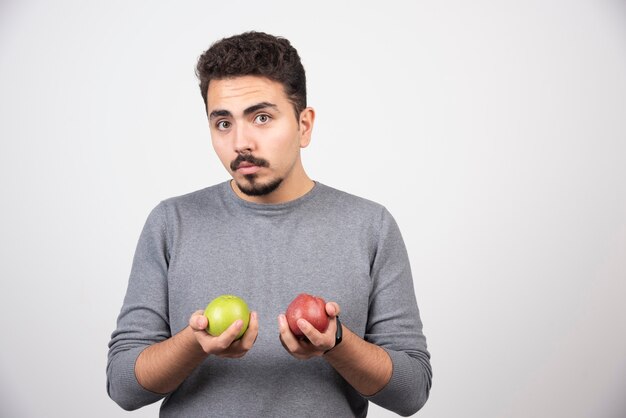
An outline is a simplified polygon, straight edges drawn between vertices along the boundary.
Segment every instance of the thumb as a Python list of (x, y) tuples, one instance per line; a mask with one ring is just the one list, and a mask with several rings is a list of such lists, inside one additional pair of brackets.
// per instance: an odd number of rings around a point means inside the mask
[(191, 317), (189, 321), (189, 324), (193, 330), (203, 330), (207, 328), (208, 326), (208, 319), (204, 316), (202, 311), (196, 311)]
[(327, 313), (331, 318), (334, 317), (338, 316), (340, 313), (340, 309), (339, 305), (335, 302), (328, 302), (325, 307)]

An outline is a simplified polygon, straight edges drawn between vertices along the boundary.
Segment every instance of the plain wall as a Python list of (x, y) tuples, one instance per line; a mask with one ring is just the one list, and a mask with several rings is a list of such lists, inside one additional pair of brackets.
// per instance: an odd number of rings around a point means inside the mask
[[(626, 377), (626, 107), (626, 3), (617, 0), (529, 1), (322, 1), (318, 2), (104, 1), (5, 1), (0, 2), (0, 235), (1, 286), (0, 417), (154, 417), (159, 405), (126, 414), (106, 396), (105, 383), (107, 344), (121, 306), (138, 235), (150, 210), (161, 200), (226, 180), (228, 176), (213, 152), (194, 69), (197, 57), (216, 39), (253, 29), (288, 37), (299, 51), (307, 70), (309, 103), (318, 113), (312, 142), (302, 155), (311, 178), (385, 205), (398, 221), (410, 254), (417, 296), (432, 357), (434, 383), (430, 400), (418, 416), (426, 418), (624, 417)], [(372, 404), (372, 417), (393, 416)]]

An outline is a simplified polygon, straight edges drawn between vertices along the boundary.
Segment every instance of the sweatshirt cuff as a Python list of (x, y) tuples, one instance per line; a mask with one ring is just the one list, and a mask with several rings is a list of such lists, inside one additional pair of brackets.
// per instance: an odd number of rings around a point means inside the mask
[(411, 415), (416, 412), (416, 400), (419, 396), (416, 392), (415, 382), (416, 378), (416, 372), (413, 359), (405, 353), (386, 349), (383, 347), (390, 357), (392, 362), (392, 375), (390, 380), (380, 391), (373, 395), (364, 397), (367, 399), (384, 408), (389, 409), (403, 416)]
[[(141, 346), (117, 353), (114, 368), (109, 375), (109, 396), (125, 410), (134, 410), (162, 399), (165, 395), (154, 393), (142, 387), (137, 380), (135, 372), (135, 364), (142, 351), (148, 347)], [(114, 380), (110, 379), (114, 376)]]

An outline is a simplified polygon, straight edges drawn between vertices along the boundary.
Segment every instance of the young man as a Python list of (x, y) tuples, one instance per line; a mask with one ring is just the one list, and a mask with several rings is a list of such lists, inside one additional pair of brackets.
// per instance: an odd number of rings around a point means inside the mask
[[(396, 223), (384, 207), (310, 180), (303, 167), (299, 151), (309, 144), (316, 114), (307, 106), (305, 73), (297, 53), (287, 40), (262, 33), (250, 32), (217, 41), (199, 59), (197, 71), (208, 117), (213, 147), (233, 180), (159, 203), (149, 216), (139, 240), (119, 323), (111, 338), (107, 374), (109, 395), (124, 409), (135, 409), (163, 398), (161, 416), (191, 417), (218, 416), (293, 417), (298, 416), (366, 416), (368, 400), (403, 415), (413, 414), (426, 403), (431, 383), (431, 366), (415, 297), (407, 253)], [(206, 333), (208, 322), (200, 309), (221, 293), (241, 296), (251, 308), (249, 327), (241, 339), (235, 339), (243, 325), (239, 319), (217, 338)], [(292, 299), (303, 292), (324, 297), (330, 322), (326, 332), (319, 332), (303, 319), (297, 324), (307, 339), (295, 338), (283, 314)]]

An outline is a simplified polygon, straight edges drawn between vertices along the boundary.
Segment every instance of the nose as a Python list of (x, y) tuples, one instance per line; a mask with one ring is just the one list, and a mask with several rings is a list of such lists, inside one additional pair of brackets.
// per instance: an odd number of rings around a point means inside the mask
[(246, 130), (244, 126), (238, 126), (234, 134), (234, 151), (240, 154), (243, 153), (248, 153), (254, 150), (254, 142), (250, 135), (250, 133)]

